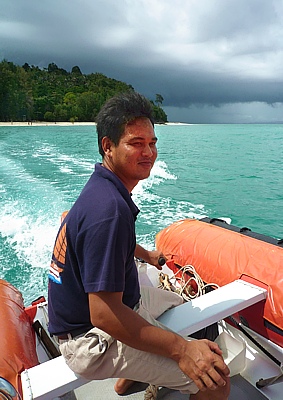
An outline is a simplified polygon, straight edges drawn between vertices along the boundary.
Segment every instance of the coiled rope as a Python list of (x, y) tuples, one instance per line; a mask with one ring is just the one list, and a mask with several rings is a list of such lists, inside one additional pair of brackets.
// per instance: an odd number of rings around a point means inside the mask
[(150, 384), (149, 385), (145, 391), (144, 400), (153, 400), (157, 399), (158, 391), (159, 390), (158, 386), (157, 386)]
[(175, 292), (182, 296), (185, 301), (189, 301), (206, 293), (206, 288), (218, 288), (219, 286), (215, 283), (205, 283), (192, 265), (186, 265), (179, 268), (177, 272), (173, 276), (169, 277), (168, 275), (161, 272), (159, 276), (160, 285), (158, 287), (164, 290), (174, 291)]

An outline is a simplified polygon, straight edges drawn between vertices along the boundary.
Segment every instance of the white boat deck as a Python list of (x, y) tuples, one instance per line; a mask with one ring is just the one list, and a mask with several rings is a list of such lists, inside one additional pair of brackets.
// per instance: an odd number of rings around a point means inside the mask
[[(144, 400), (145, 391), (147, 386), (146, 384), (137, 383), (130, 389), (126, 395), (120, 396), (116, 394), (113, 388), (115, 381), (114, 379), (110, 379), (103, 381), (95, 381), (88, 383), (88, 384), (77, 389), (72, 393), (66, 395), (61, 399), (68, 400), (119, 400), (123, 399), (128, 400)], [(228, 400), (266, 400), (270, 398), (262, 394), (243, 378), (239, 374), (231, 378), (231, 392)], [(157, 400), (188, 400), (188, 395), (182, 394), (178, 391), (174, 391), (166, 388), (160, 388), (157, 396)]]

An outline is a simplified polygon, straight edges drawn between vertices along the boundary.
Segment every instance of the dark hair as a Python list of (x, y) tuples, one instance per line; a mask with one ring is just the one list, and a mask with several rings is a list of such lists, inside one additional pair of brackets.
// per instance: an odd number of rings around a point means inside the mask
[(96, 117), (97, 127), (99, 153), (104, 157), (104, 152), (102, 148), (102, 138), (107, 137), (117, 146), (124, 131), (126, 125), (137, 118), (142, 117), (148, 118), (154, 127), (153, 107), (148, 99), (136, 92), (130, 91), (131, 92), (122, 93), (115, 96), (108, 100), (103, 106)]

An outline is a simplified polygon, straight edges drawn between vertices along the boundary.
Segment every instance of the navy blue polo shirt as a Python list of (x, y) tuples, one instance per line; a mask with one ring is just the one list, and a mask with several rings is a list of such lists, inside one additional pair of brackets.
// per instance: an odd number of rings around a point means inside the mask
[(64, 333), (91, 329), (91, 325), (89, 312), (88, 293), (104, 291), (109, 292), (123, 292), (123, 303), (132, 308), (139, 301), (140, 293), (137, 270), (134, 260), (134, 253), (136, 245), (135, 228), (135, 220), (139, 211), (126, 188), (117, 176), (100, 164), (96, 164), (94, 172), (85, 186), (77, 200), (63, 221), (57, 236), (53, 252), (49, 275), (48, 296), (49, 328), (50, 333), (58, 335)]

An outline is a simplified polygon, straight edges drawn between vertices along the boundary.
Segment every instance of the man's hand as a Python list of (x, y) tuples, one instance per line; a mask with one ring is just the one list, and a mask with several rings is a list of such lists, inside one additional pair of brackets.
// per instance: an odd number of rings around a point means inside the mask
[[(166, 261), (166, 258), (161, 251), (156, 250), (150, 251), (145, 249), (137, 243), (135, 253), (135, 257), (139, 258), (150, 264), (154, 266), (161, 271), (162, 267)], [(162, 263), (163, 260), (163, 264)]]
[(195, 382), (200, 391), (205, 391), (206, 389), (215, 390), (219, 387), (225, 386), (230, 372), (228, 367), (224, 362), (221, 351), (217, 344), (205, 339), (203, 340), (196, 340), (188, 341), (186, 346), (183, 350), (181, 356), (178, 361), (179, 366), (181, 370)]
[(148, 251), (149, 257), (149, 261), (146, 261), (150, 264), (154, 266), (159, 270), (161, 270), (166, 261), (166, 259), (162, 252), (158, 251), (159, 250), (156, 250), (152, 251)]

